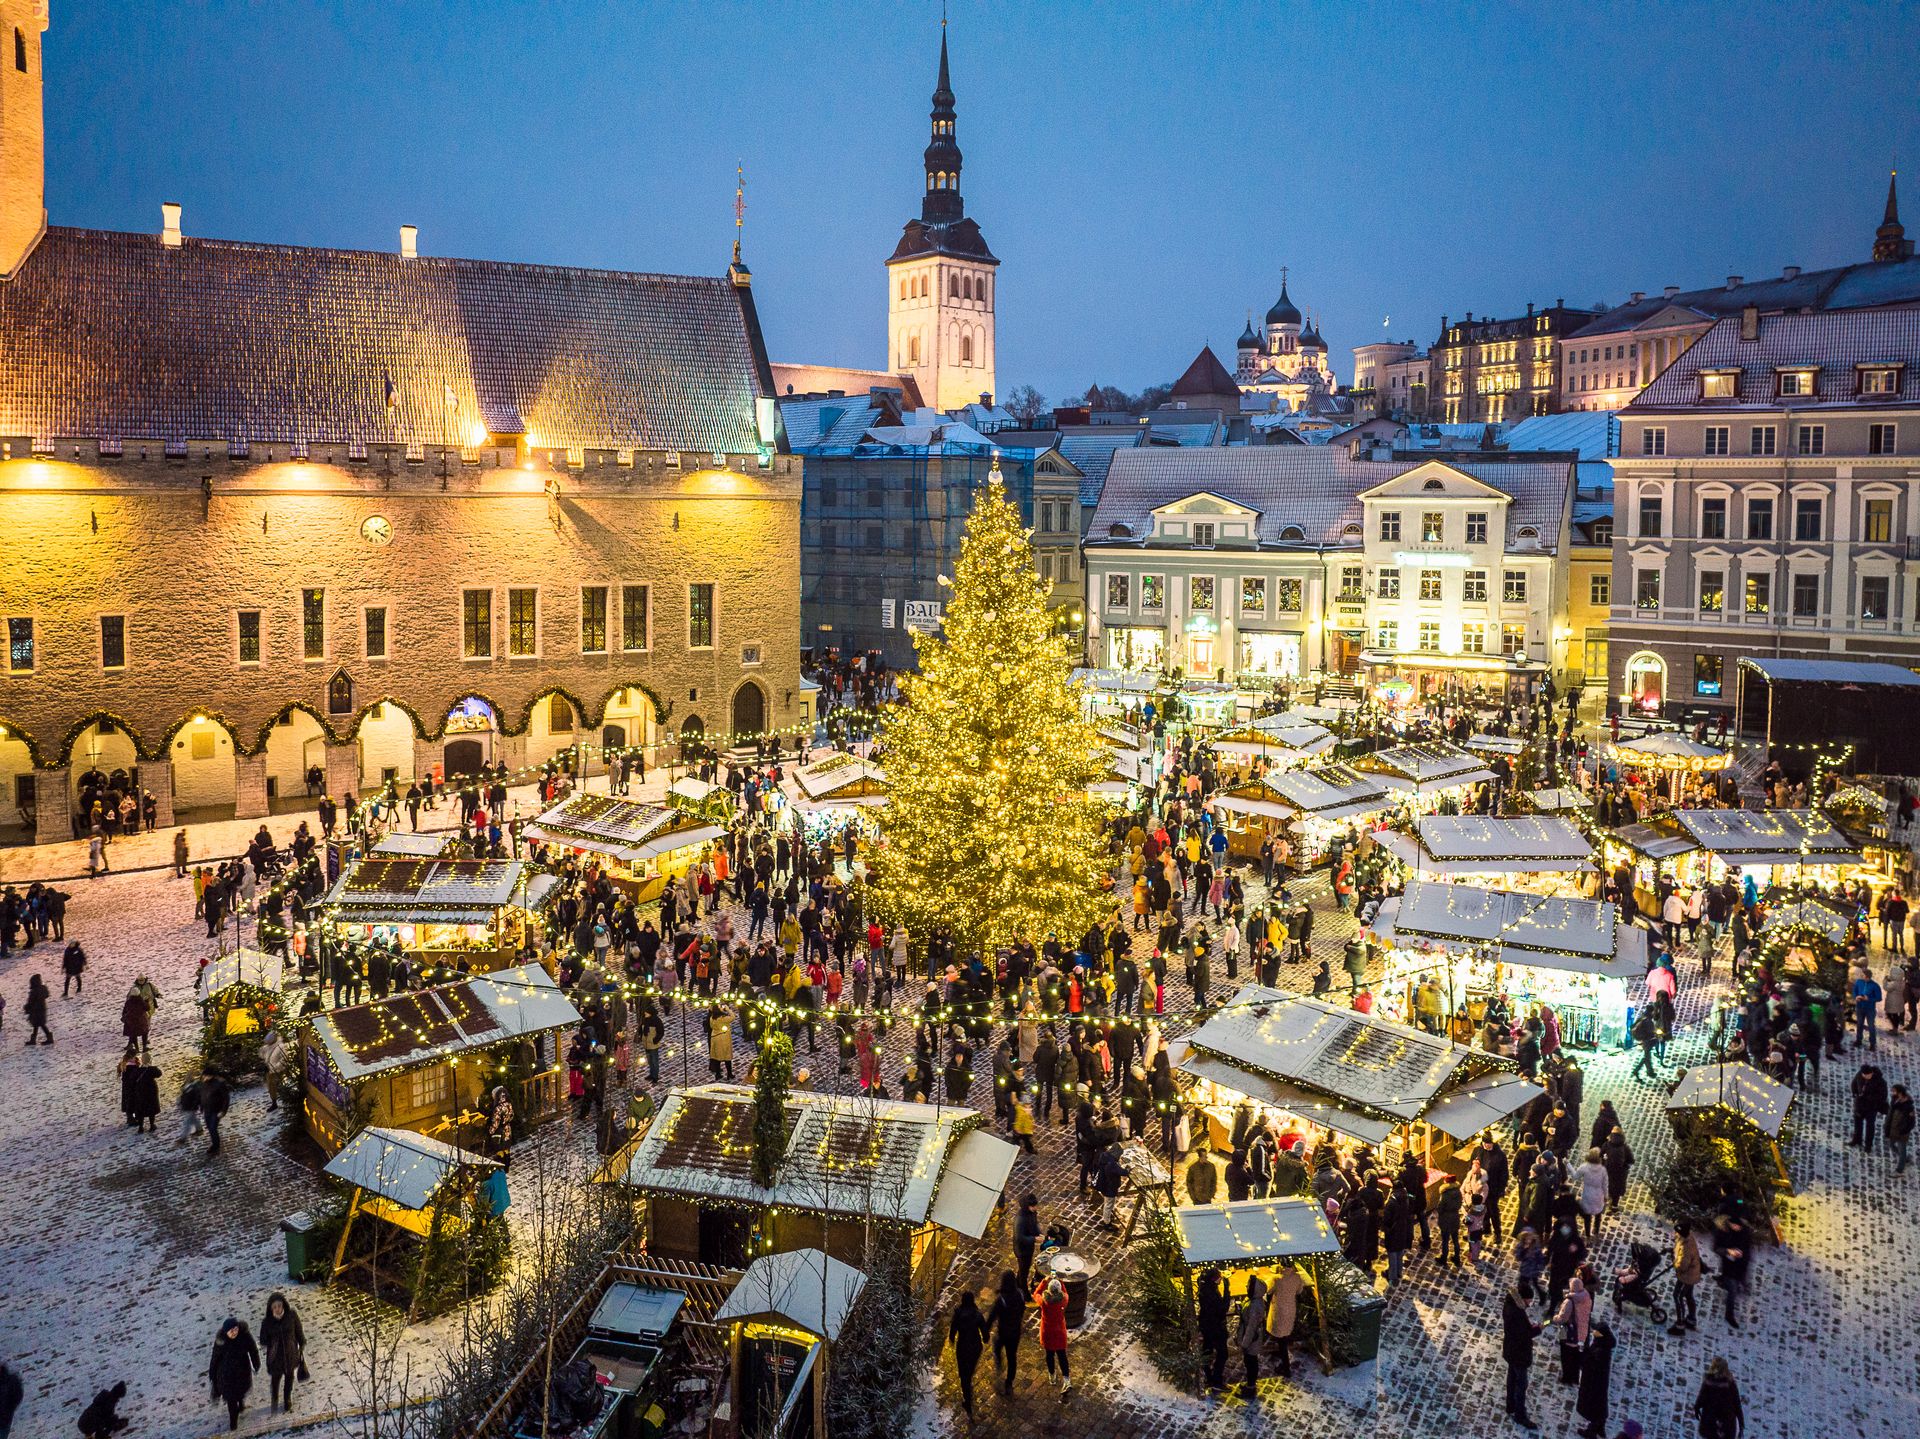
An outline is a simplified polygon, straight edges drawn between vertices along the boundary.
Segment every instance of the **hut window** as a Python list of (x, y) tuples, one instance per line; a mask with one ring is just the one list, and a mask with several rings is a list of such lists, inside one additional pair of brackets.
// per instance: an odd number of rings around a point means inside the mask
[(433, 1064), (414, 1069), (403, 1077), (407, 1085), (408, 1107), (411, 1113), (436, 1110), (451, 1102), (453, 1094), (453, 1072), (451, 1066), (444, 1064)]

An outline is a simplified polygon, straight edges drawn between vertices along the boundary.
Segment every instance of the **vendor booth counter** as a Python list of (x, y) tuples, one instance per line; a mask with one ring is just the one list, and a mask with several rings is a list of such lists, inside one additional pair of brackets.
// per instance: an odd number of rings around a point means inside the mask
[(1264, 775), (1260, 780), (1215, 796), (1211, 804), (1227, 825), (1230, 855), (1246, 858), (1256, 857), (1264, 840), (1290, 834), (1296, 846), (1296, 863), (1307, 868), (1325, 857), (1333, 836), (1354, 824), (1370, 825), (1395, 807), (1397, 799), (1374, 777), (1337, 763)]
[(488, 972), (517, 958), (555, 886), (556, 879), (519, 860), (480, 860), (370, 855), (347, 868), (322, 902), (321, 917), (331, 931), (355, 945), (387, 940), (429, 969), (446, 968), (458, 973)]
[(525, 837), (572, 854), (598, 856), (612, 884), (640, 904), (659, 898), (666, 883), (696, 865), (726, 833), (726, 826), (685, 811), (612, 796), (575, 792), (526, 825)]

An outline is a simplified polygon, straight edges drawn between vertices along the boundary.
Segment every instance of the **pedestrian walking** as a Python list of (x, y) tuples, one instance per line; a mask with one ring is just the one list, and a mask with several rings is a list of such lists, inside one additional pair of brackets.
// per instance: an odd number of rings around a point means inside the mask
[(1852, 1111), (1852, 1135), (1847, 1147), (1863, 1148), (1866, 1153), (1873, 1152), (1876, 1123), (1889, 1106), (1889, 1094), (1886, 1080), (1874, 1063), (1863, 1064), (1851, 1083)]
[(970, 1422), (974, 1419), (973, 1377), (986, 1346), (989, 1330), (987, 1322), (979, 1309), (973, 1292), (969, 1290), (961, 1295), (949, 1324), (948, 1338), (955, 1350), (956, 1366), (964, 1409)]
[(1527, 1409), (1527, 1389), (1534, 1352), (1534, 1343), (1543, 1327), (1533, 1321), (1521, 1290), (1516, 1287), (1508, 1290), (1503, 1298), (1502, 1312), (1503, 1328), (1502, 1355), (1506, 1368), (1506, 1414), (1525, 1429), (1538, 1428)]
[(305, 1334), (299, 1314), (281, 1292), (270, 1295), (259, 1329), (258, 1341), (270, 1380), (270, 1413), (279, 1408), (291, 1413), (295, 1378), (305, 1381), (309, 1376), (304, 1358)]
[(1575, 1387), (1579, 1382), (1584, 1352), (1591, 1334), (1592, 1297), (1577, 1273), (1570, 1279), (1566, 1294), (1555, 1315), (1555, 1322), (1560, 1331), (1561, 1384)]
[(1721, 1264), (1717, 1278), (1723, 1293), (1724, 1314), (1728, 1327), (1738, 1329), (1737, 1303), (1748, 1289), (1751, 1261), (1751, 1230), (1744, 1220), (1735, 1215), (1725, 1215), (1716, 1220), (1714, 1243)]
[(1035, 1291), (1035, 1299), (1040, 1311), (1040, 1333), (1050, 1383), (1057, 1372), (1063, 1403), (1072, 1387), (1068, 1357), (1068, 1335), (1066, 1319), (1067, 1296), (1059, 1278), (1049, 1278), (1041, 1288)]
[(244, 1323), (231, 1315), (221, 1326), (213, 1345), (207, 1372), (214, 1402), (225, 1402), (229, 1416), (229, 1430), (236, 1430), (255, 1376), (261, 1366), (261, 1358), (257, 1344)]
[(39, 1036), (44, 1034), (46, 1044), (50, 1045), (55, 1041), (47, 1024), (50, 990), (38, 973), (30, 976), (27, 996), (23, 1009), (30, 1029), (26, 1047), (35, 1047), (41, 1042)]
[(1674, 1226), (1673, 1281), (1674, 1314), (1668, 1333), (1675, 1336), (1697, 1328), (1697, 1306), (1695, 1290), (1703, 1275), (1703, 1266), (1697, 1238), (1689, 1221), (1680, 1218)]
[(1027, 1306), (1026, 1293), (1022, 1282), (1012, 1269), (1002, 1272), (997, 1296), (988, 1313), (988, 1320), (993, 1332), (993, 1355), (995, 1367), (1002, 1375), (1002, 1393), (1011, 1395), (1017, 1366), (1017, 1354), (1023, 1331), (1024, 1316)]
[(1036, 1249), (1042, 1233), (1039, 1216), (1037, 1196), (1028, 1192), (1022, 1198), (1014, 1229), (1014, 1245), (1017, 1268), (1017, 1281), (1023, 1293), (1027, 1287)]
[(1223, 1388), (1228, 1355), (1228, 1336), (1227, 1327), (1229, 1304), (1220, 1270), (1210, 1267), (1200, 1275), (1197, 1296), (1198, 1326), (1202, 1349), (1205, 1356), (1205, 1384), (1209, 1390)]
[(1738, 1387), (1724, 1358), (1716, 1357), (1711, 1360), (1692, 1407), (1701, 1439), (1741, 1439), (1744, 1433), (1744, 1412)]
[(1896, 1158), (1895, 1175), (1903, 1173), (1908, 1163), (1908, 1153), (1914, 1126), (1914, 1101), (1906, 1085), (1894, 1083), (1885, 1117), (1884, 1134), (1890, 1149)]

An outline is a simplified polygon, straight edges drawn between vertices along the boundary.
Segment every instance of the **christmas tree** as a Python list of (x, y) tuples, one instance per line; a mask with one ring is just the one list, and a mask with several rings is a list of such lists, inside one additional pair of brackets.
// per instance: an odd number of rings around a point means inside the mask
[(877, 906), (919, 941), (943, 922), (966, 952), (992, 949), (1021, 935), (1037, 943), (1052, 930), (1071, 940), (1110, 911), (1100, 804), (1087, 787), (1104, 776), (1101, 741), (1069, 683), (1071, 658), (1065, 638), (1053, 632), (1046, 605), (1048, 585), (1039, 578), (1018, 510), (1006, 497), (997, 462), (968, 522), (940, 635), (916, 635), (920, 673), (904, 682), (904, 698), (884, 732), (889, 802), (884, 822), (887, 845), (876, 882)]

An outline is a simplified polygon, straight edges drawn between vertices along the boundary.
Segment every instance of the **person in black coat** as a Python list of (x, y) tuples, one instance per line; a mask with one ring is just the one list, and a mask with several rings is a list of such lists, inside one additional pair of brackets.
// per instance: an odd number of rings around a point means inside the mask
[(1025, 1280), (1008, 1269), (1001, 1276), (998, 1295), (988, 1312), (987, 1319), (993, 1334), (992, 1346), (996, 1371), (1004, 1365), (1002, 1394), (1011, 1394), (1016, 1370), (1018, 1348), (1022, 1336), (1026, 1299)]
[(1014, 1245), (1017, 1264), (1017, 1284), (1022, 1295), (1026, 1291), (1036, 1248), (1042, 1233), (1039, 1217), (1037, 1196), (1029, 1192), (1022, 1199), (1014, 1230)]
[(1503, 1323), (1502, 1357), (1507, 1367), (1506, 1410), (1508, 1416), (1525, 1428), (1537, 1427), (1527, 1412), (1526, 1400), (1528, 1381), (1534, 1354), (1534, 1343), (1543, 1327), (1531, 1319), (1527, 1306), (1517, 1289), (1511, 1288), (1505, 1294), (1502, 1307)]
[(1228, 1332), (1229, 1300), (1223, 1286), (1222, 1277), (1217, 1269), (1207, 1268), (1199, 1279), (1197, 1301), (1199, 1329), (1203, 1349), (1206, 1355), (1206, 1384), (1211, 1390), (1223, 1387), (1228, 1354)]
[[(19, 1375), (10, 1365), (0, 1362), (0, 1439), (10, 1433), (14, 1418), (24, 1398), (24, 1385)], [(111, 1391), (103, 1392), (111, 1397)], [(120, 1390), (124, 1394), (124, 1384)]]
[(1615, 1338), (1609, 1326), (1602, 1320), (1596, 1319), (1591, 1323), (1588, 1343), (1583, 1355), (1576, 1401), (1576, 1413), (1588, 1422), (1578, 1433), (1585, 1439), (1605, 1439), (1605, 1425), (1609, 1410), (1611, 1361)]
[(1480, 1160), (1482, 1172), (1486, 1179), (1487, 1215), (1490, 1232), (1496, 1245), (1503, 1241), (1503, 1228), (1500, 1209), (1501, 1202), (1510, 1185), (1511, 1173), (1508, 1156), (1489, 1133), (1482, 1136), (1480, 1145), (1473, 1156)]
[(39, 1036), (44, 1033), (46, 1037), (45, 1041), (49, 1046), (55, 1041), (47, 1024), (48, 1003), (51, 993), (38, 973), (31, 975), (24, 1010), (30, 1029), (29, 1039), (25, 1042), (28, 1048), (40, 1044)]
[[(85, 1439), (107, 1439), (127, 1427), (131, 1421), (117, 1414), (117, 1405), (126, 1395), (128, 1385), (122, 1380), (110, 1388), (99, 1392), (79, 1416), (78, 1427)], [(0, 1433), (4, 1433), (7, 1425), (0, 1425)], [(10, 1421), (9, 1413), (4, 1416)]]
[(269, 1298), (259, 1331), (258, 1340), (270, 1379), (270, 1412), (282, 1406), (290, 1413), (295, 1379), (305, 1376), (304, 1348), (305, 1340), (304, 1329), (298, 1312), (281, 1293), (275, 1292)]
[(985, 1348), (989, 1331), (987, 1321), (978, 1308), (974, 1293), (968, 1291), (962, 1294), (949, 1324), (949, 1339), (955, 1348), (956, 1364), (964, 1409), (970, 1420), (974, 1417), (973, 1398), (973, 1376)]
[(213, 1345), (207, 1373), (214, 1401), (225, 1401), (228, 1409), (230, 1431), (236, 1429), (255, 1375), (261, 1367), (261, 1357), (255, 1340), (242, 1321), (230, 1316), (222, 1325)]

